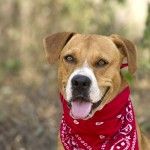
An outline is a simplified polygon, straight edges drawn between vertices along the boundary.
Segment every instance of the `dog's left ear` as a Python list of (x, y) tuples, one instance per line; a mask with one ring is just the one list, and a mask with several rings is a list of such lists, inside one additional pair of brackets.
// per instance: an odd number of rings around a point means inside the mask
[(57, 62), (57, 61), (59, 57), (59, 55), (61, 51), (68, 42), (73, 36), (76, 33), (70, 32), (62, 32), (58, 33), (52, 34), (44, 38), (43, 41), (45, 51), (47, 59), (50, 64), (52, 64), (56, 62)]
[(137, 57), (136, 48), (134, 44), (130, 41), (118, 35), (114, 34), (113, 34), (110, 36), (112, 40), (119, 50), (123, 51), (122, 52), (125, 56), (126, 58), (127, 56), (128, 66), (129, 72), (132, 74), (134, 74), (137, 68)]

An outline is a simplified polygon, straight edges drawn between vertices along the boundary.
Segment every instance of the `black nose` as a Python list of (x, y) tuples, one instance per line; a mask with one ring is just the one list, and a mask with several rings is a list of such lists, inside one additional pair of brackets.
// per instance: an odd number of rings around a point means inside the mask
[(76, 88), (81, 89), (88, 89), (89, 88), (91, 84), (91, 80), (86, 76), (82, 75), (77, 75), (73, 77), (71, 81), (72, 83), (73, 88), (75, 88), (78, 89)]

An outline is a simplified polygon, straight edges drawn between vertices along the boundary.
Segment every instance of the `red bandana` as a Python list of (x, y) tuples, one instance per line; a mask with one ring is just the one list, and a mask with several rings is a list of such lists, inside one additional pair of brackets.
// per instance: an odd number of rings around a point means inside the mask
[(65, 150), (139, 150), (138, 146), (138, 142), (135, 122), (135, 118), (132, 104), (130, 98), (130, 91), (128, 86), (126, 89), (125, 89), (119, 94), (109, 103), (101, 110), (96, 112), (93, 117), (87, 120), (75, 120), (69, 115), (70, 113), (70, 108), (68, 108), (66, 100), (65, 100), (61, 94), (60, 98), (61, 96), (61, 101), (63, 105), (63, 111), (64, 111), (61, 123), (60, 132), (61, 141), (62, 141)]

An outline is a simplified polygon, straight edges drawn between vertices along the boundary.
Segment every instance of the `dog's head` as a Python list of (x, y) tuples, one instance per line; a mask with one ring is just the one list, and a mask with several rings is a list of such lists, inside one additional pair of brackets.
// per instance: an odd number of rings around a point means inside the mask
[(112, 99), (117, 95), (123, 85), (123, 78), (121, 73), (120, 68), (124, 59), (127, 58), (128, 66), (128, 70), (132, 75), (136, 70), (136, 49), (134, 45), (128, 40), (117, 35), (106, 36), (94, 35), (85, 35), (67, 32), (57, 33), (49, 36), (44, 39), (44, 45), (46, 53), (47, 58), (50, 64), (51, 63), (59, 62), (58, 73), (58, 78), (60, 91), (64, 96), (68, 104), (71, 109), (70, 113), (73, 118), (80, 119), (87, 119), (93, 116), (96, 111), (101, 109)]

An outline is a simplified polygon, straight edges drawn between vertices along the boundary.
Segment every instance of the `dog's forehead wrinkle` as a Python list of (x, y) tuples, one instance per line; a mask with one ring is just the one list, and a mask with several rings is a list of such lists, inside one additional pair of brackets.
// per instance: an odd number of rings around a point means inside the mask
[(114, 45), (110, 38), (106, 36), (96, 35), (91, 35), (87, 34), (83, 35), (79, 34), (76, 34), (69, 42), (67, 45), (71, 45), (68, 47), (72, 46), (76, 47), (80, 46), (87, 47), (85, 48), (89, 49), (95, 45), (99, 46), (100, 47), (108, 47), (109, 45), (110, 49), (113, 45), (115, 48), (115, 43)]

